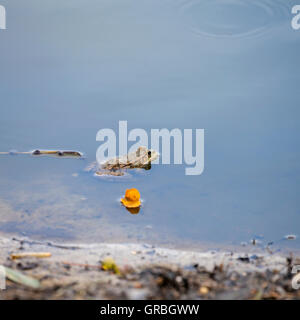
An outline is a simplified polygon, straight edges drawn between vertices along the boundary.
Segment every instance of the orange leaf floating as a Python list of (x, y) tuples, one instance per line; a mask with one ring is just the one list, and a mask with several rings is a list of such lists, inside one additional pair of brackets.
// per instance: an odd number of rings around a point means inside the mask
[(140, 198), (140, 194), (138, 190), (134, 188), (130, 189), (127, 189), (125, 195), (125, 197), (121, 199), (122, 204), (127, 208), (136, 208), (140, 207), (141, 203)]

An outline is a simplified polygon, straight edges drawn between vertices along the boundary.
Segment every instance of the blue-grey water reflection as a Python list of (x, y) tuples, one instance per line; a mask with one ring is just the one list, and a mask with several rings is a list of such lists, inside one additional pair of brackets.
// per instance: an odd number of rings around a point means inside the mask
[[(300, 221), (299, 179), (300, 175), (299, 150), (300, 95), (299, 82), (300, 31), (291, 29), (291, 9), (298, 1), (280, 0), (151, 0), (75, 0), (71, 1), (45, 0), (41, 3), (36, 1), (1, 0), (7, 11), (7, 31), (0, 30), (0, 152), (14, 149), (26, 151), (35, 148), (63, 148), (80, 150), (87, 154), (87, 160), (35, 158), (23, 156), (1, 156), (0, 161), (0, 231), (42, 238), (55, 238), (84, 241), (157, 241), (162, 243), (187, 241), (223, 243), (237, 243), (248, 240), (255, 235), (263, 235), (265, 239), (277, 241), (285, 235), (298, 232)], [(82, 171), (89, 161), (94, 161), (98, 144), (95, 139), (97, 131), (102, 128), (117, 129), (119, 120), (128, 120), (128, 128), (205, 128), (205, 171), (200, 177), (184, 176), (184, 166), (156, 166), (149, 172), (134, 174), (132, 178), (111, 181), (98, 179)], [(138, 188), (144, 200), (143, 208), (138, 215), (131, 215), (117, 202), (129, 186)]]

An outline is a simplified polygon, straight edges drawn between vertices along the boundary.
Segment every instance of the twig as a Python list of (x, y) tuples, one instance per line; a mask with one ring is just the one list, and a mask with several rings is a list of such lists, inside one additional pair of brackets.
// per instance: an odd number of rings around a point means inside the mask
[(50, 242), (46, 242), (30, 240), (14, 238), (11, 239), (14, 241), (16, 241), (21, 243), (22, 244), (37, 245), (41, 245), (58, 248), (63, 249), (72, 250), (76, 250), (81, 248), (77, 246), (67, 246), (55, 244)]
[(30, 257), (42, 258), (46, 258), (51, 257), (51, 253), (49, 252), (29, 252), (25, 253), (14, 253), (10, 255), (10, 256), (12, 260), (25, 258)]
[(102, 269), (102, 266), (98, 265), (94, 265), (86, 264), (75, 263), (63, 261), (64, 262), (60, 262), (63, 264), (69, 266), (75, 266), (85, 268), (89, 268)]

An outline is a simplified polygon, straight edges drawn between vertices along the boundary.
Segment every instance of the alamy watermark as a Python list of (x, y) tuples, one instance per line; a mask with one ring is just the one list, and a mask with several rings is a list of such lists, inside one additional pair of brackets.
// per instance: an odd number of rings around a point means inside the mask
[(292, 14), (295, 15), (292, 20), (291, 23), (293, 29), (295, 30), (299, 30), (300, 28), (300, 5), (295, 5), (292, 9)]
[[(152, 142), (150, 144), (148, 134), (144, 129), (137, 128), (133, 129), (128, 132), (127, 125), (127, 121), (119, 121), (118, 143), (119, 147), (118, 154), (120, 156), (136, 151), (139, 146), (144, 146), (148, 149), (151, 144), (151, 149), (160, 153), (160, 157), (151, 163), (154, 164), (181, 164), (185, 163), (189, 167), (185, 169), (185, 175), (200, 175), (204, 169), (204, 129), (195, 129), (195, 137), (193, 137), (193, 129), (184, 129), (183, 131), (177, 128), (171, 130), (165, 129), (151, 129), (150, 137)], [(99, 164), (117, 156), (117, 136), (114, 130), (106, 128), (99, 130), (96, 136), (96, 141), (102, 142), (101, 146), (97, 149), (96, 158)], [(128, 142), (135, 142), (130, 148), (128, 152)], [(171, 145), (172, 143), (173, 156), (171, 160)]]
[(300, 265), (294, 265), (291, 272), (293, 273), (291, 274), (295, 274), (295, 275), (292, 280), (292, 288), (296, 290), (299, 290), (300, 288)]
[(6, 28), (6, 10), (4, 6), (2, 5), (0, 5), (0, 29), (5, 30)]

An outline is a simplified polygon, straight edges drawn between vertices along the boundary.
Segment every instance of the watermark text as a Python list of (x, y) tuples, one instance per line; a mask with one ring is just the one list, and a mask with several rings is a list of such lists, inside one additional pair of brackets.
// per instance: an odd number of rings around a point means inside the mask
[(292, 274), (296, 274), (295, 275), (292, 280), (292, 288), (296, 290), (299, 290), (300, 288), (300, 265), (294, 265), (292, 269)]
[(293, 29), (295, 30), (299, 30), (300, 28), (300, 5), (295, 5), (292, 9), (292, 14), (295, 15), (292, 20), (291, 23)]
[[(151, 129), (150, 137), (151, 139), (151, 143), (149, 143), (149, 138), (146, 130), (139, 128), (132, 129), (128, 133), (127, 125), (127, 121), (119, 121), (119, 125), (118, 140), (114, 130), (108, 128), (99, 130), (96, 136), (96, 141), (102, 142), (101, 146), (97, 149), (96, 158), (98, 163), (101, 164), (110, 159), (116, 157), (117, 153), (117, 139), (119, 147), (118, 155), (122, 156), (135, 151), (141, 146), (147, 147), (151, 144), (151, 150), (153, 150), (160, 153), (160, 157), (151, 163), (154, 164), (185, 164), (190, 167), (185, 168), (185, 175), (201, 175), (204, 169), (204, 129), (184, 129), (183, 131), (177, 128), (170, 130), (165, 128), (161, 129)], [(130, 148), (128, 152), (128, 142), (135, 142)]]
[(6, 28), (6, 10), (4, 6), (2, 5), (0, 5), (0, 28), (1, 30), (5, 30)]

